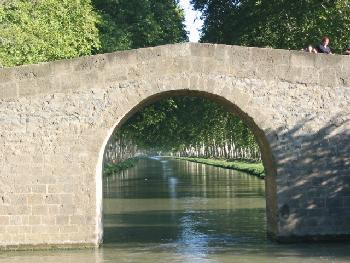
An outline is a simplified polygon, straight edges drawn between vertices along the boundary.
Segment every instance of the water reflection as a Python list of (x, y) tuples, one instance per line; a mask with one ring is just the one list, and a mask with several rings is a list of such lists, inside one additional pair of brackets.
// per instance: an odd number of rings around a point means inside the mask
[[(301, 257), (308, 262), (329, 262), (336, 259), (341, 263), (342, 257), (350, 259), (348, 251), (349, 245), (278, 245), (268, 240), (266, 236), (265, 198), (264, 181), (246, 174), (205, 165), (181, 161), (154, 158), (141, 161), (138, 166), (125, 172), (122, 176), (115, 176), (105, 187), (104, 209), (105, 213), (105, 248), (123, 249), (130, 248), (159, 254), (158, 258), (165, 257), (160, 262), (168, 261), (170, 256), (172, 262), (233, 262), (234, 260), (248, 262), (299, 262)], [(340, 251), (345, 254), (340, 256)]]
[(349, 243), (280, 245), (269, 241), (266, 237), (265, 198), (264, 181), (242, 173), (188, 162), (154, 158), (140, 161), (137, 166), (121, 173), (104, 179), (104, 203), (105, 243), (101, 249), (68, 251), (7, 252), (0, 253), (0, 262), (14, 262), (43, 263), (58, 262), (91, 263), (118, 262), (166, 263), (181, 262), (214, 262), (281, 263), (350, 262), (350, 247)]

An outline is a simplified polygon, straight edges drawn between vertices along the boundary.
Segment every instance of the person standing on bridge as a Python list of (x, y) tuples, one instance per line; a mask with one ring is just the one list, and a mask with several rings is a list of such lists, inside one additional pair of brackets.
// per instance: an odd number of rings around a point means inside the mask
[(350, 41), (346, 46), (343, 52), (343, 55), (350, 55)]
[(329, 46), (330, 41), (329, 37), (323, 37), (322, 41), (316, 48), (317, 52), (320, 53), (328, 54), (332, 54), (331, 50)]
[(309, 45), (304, 49), (302, 49), (306, 52), (311, 53), (316, 53), (314, 54), (318, 53), (316, 49), (310, 44), (311, 45)]

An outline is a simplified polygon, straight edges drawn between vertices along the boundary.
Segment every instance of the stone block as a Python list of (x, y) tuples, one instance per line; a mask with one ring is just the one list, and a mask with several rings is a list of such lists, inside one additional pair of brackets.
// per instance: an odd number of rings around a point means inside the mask
[(74, 186), (70, 184), (55, 184), (53, 185), (49, 185), (48, 188), (48, 193), (56, 194), (73, 193), (74, 191)]
[(28, 222), (29, 220), (29, 225), (40, 225), (41, 223), (41, 216), (29, 216)]
[(73, 200), (74, 195), (72, 194), (60, 194), (60, 203), (67, 205), (73, 205), (74, 203), (74, 198)]
[(313, 68), (315, 71), (316, 59), (316, 54), (311, 54), (304, 52), (293, 51), (292, 53), (291, 51), (291, 59), (290, 64), (292, 67), (301, 68)]
[(71, 91), (78, 90), (82, 85), (79, 74), (75, 75), (74, 76), (71, 72), (70, 74), (62, 75), (59, 80), (59, 81), (54, 84), (57, 85), (57, 90), (61, 92)]
[(84, 225), (87, 221), (87, 217), (82, 215), (72, 215), (74, 216), (70, 216), (69, 224), (72, 225)]
[(278, 55), (277, 53), (275, 57), (274, 51), (273, 49), (265, 48), (251, 48), (251, 59), (253, 60), (254, 64), (274, 64), (276, 59), (278, 59)]
[(78, 232), (78, 227), (73, 225), (72, 226), (66, 225), (65, 226), (61, 226), (59, 229), (60, 232), (63, 233), (74, 233)]
[(102, 70), (106, 68), (108, 64), (108, 60), (106, 59), (105, 55), (98, 55), (94, 56), (89, 56), (78, 58), (73, 62), (73, 70), (79, 72), (89, 72), (95, 70)]
[(32, 195), (28, 195), (27, 199), (28, 205), (42, 205), (44, 201), (44, 196), (41, 194), (30, 194)]
[(252, 54), (252, 52), (253, 48), (250, 48), (238, 46), (231, 46), (230, 50), (228, 52), (232, 65), (233, 64), (239, 65), (247, 62), (252, 60), (254, 64), (255, 60), (256, 61)]
[(49, 63), (41, 63), (43, 64), (31, 65), (26, 65), (19, 67), (13, 68), (14, 72), (14, 78), (18, 81), (28, 81), (33, 80), (38, 78), (47, 77), (51, 76), (52, 72), (52, 68), (47, 64)]
[(36, 94), (38, 90), (37, 82), (34, 78), (33, 80), (23, 80), (19, 82), (18, 83), (18, 95), (21, 97), (28, 96), (32, 96)]
[(9, 216), (0, 216), (0, 225), (8, 225), (10, 221)]
[(319, 77), (320, 85), (323, 86), (328, 86), (330, 87), (336, 83), (337, 85), (338, 83), (338, 81), (336, 73), (337, 72), (336, 69), (330, 67), (328, 68), (324, 68), (319, 71)]
[[(56, 221), (56, 216), (51, 214), (50, 213), (50, 208), (49, 206), (49, 211), (48, 215), (42, 216), (41, 217), (41, 224), (44, 225), (48, 225), (50, 226), (55, 225)], [(52, 233), (54, 233), (53, 231)]]
[(343, 56), (333, 55), (321, 54), (317, 54), (317, 56), (315, 56), (315, 67), (320, 69), (325, 70), (328, 68), (334, 68), (341, 69), (343, 65), (343, 61), (344, 57)]
[[(55, 194), (46, 194), (44, 198), (45, 205), (46, 204), (51, 204), (49, 205), (59, 204), (61, 203), (60, 196), (61, 195)], [(50, 191), (50, 188), (49, 189)]]
[(35, 185), (35, 184), (31, 186), (31, 192), (34, 193), (46, 193), (47, 189), (46, 185), (44, 184), (39, 184)]
[(49, 215), (58, 215), (60, 210), (61, 205), (49, 205), (48, 207)]
[(60, 215), (56, 216), (56, 224), (59, 225), (68, 225), (69, 223), (69, 216), (67, 215)]
[(137, 52), (134, 50), (127, 50), (129, 51), (121, 52), (117, 52), (113, 53), (115, 56), (115, 61), (116, 65), (120, 66), (121, 65), (132, 65), (137, 63), (138, 62), (137, 57)]
[(48, 207), (45, 205), (35, 205), (33, 206), (32, 207), (32, 215), (47, 215), (48, 213)]
[[(14, 82), (7, 82), (9, 83), (5, 83), (1, 84), (0, 82), (0, 99), (9, 98), (16, 98), (18, 93), (17, 84)], [(1, 69), (0, 71), (1, 73)]]
[(28, 222), (27, 217), (19, 215), (11, 215), (13, 216), (9, 216), (9, 225), (24, 225), (28, 224)]
[(311, 67), (307, 67), (309, 68), (302, 68), (301, 73), (301, 79), (303, 79), (303, 81), (302, 82), (306, 84), (312, 84), (316, 85), (320, 82), (319, 78), (319, 71), (315, 70), (315, 68)]
[(194, 44), (190, 46), (191, 54), (191, 56), (204, 58), (205, 57), (214, 57), (215, 53), (215, 50), (214, 45), (210, 44)]
[(47, 77), (45, 78), (40, 78), (36, 79), (36, 90), (39, 94), (44, 93), (49, 93), (54, 92), (59, 89), (59, 83), (57, 80), (57, 78)]
[(75, 60), (67, 59), (60, 59), (62, 60), (58, 60), (48, 63), (47, 65), (51, 68), (52, 76), (56, 77), (55, 78), (55, 79), (59, 79), (61, 76), (66, 74), (72, 72), (73, 68), (73, 65)]
[(161, 48), (156, 48), (153, 47), (149, 48), (142, 48), (135, 51), (134, 52), (136, 53), (136, 57), (138, 64), (146, 63), (151, 60), (151, 61), (154, 60), (159, 59), (165, 54), (163, 53)]
[(229, 52), (231, 47), (227, 45), (217, 44), (215, 46), (214, 56), (215, 60), (222, 62), (220, 63), (228, 62), (229, 60)]
[(0, 83), (7, 83), (13, 81), (15, 76), (15, 70), (12, 68), (0, 68)]

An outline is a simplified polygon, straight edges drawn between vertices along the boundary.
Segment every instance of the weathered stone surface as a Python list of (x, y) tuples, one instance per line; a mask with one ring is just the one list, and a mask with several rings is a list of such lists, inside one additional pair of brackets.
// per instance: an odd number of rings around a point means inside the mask
[(168, 96), (179, 95), (194, 95), (203, 96), (217, 101), (242, 118), (252, 129), (261, 147), (267, 175), (266, 181), (268, 230), (276, 239), (287, 240), (306, 238), (334, 238), (350, 236), (350, 178), (350, 155), (349, 120), (350, 82), (349, 73), (350, 61), (347, 57), (315, 55), (292, 51), (203, 44), (180, 44), (128, 51), (0, 70), (0, 227), (0, 248), (21, 248), (51, 246), (98, 245), (102, 237), (101, 213), (102, 207), (102, 158), (105, 146), (111, 134), (131, 115), (146, 104)]

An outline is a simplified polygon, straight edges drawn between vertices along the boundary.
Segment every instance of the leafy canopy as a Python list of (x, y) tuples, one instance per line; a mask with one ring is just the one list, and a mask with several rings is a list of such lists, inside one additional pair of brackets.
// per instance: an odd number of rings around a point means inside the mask
[(266, 47), (289, 49), (299, 49), (304, 47), (309, 44), (317, 44), (323, 36), (328, 35), (331, 39), (331, 46), (335, 51), (340, 52), (344, 47), (346, 43), (350, 41), (350, 32), (347, 28), (350, 22), (350, 2), (347, 0), (300, 0), (296, 1), (284, 0), (191, 0), (195, 9), (201, 11), (203, 15), (204, 23), (201, 40), (203, 42), (233, 44), (249, 46)]
[(175, 0), (93, 0), (94, 5), (101, 15), (102, 19), (99, 25), (102, 47), (101, 52), (108, 52), (116, 50), (129, 49), (154, 46), (159, 45), (182, 42), (187, 40), (187, 33), (184, 29), (184, 13)]
[(12, 66), (74, 57), (91, 54), (100, 48), (99, 34), (96, 25), (98, 21), (97, 13), (93, 10), (90, 0), (39, 0), (35, 1), (19, 0), (9, 0), (0, 5), (0, 63), (4, 66)]
[(187, 37), (184, 27), (184, 14), (175, 0), (87, 0), (5, 0), (0, 6), (0, 65), (7, 66), (12, 66), (42, 62), (93, 54), (109, 52), (134, 48), (153, 46), (186, 41)]
[(186, 97), (173, 97), (151, 104), (132, 116), (122, 127), (119, 132), (133, 140), (137, 145), (147, 149), (164, 150), (169, 151), (176, 150), (180, 150), (184, 147), (199, 145), (203, 145), (223, 144), (226, 142), (234, 142), (237, 147), (253, 148), (258, 149), (254, 136), (248, 127), (238, 117), (231, 114), (223, 107), (214, 102), (204, 98), (198, 97)]

